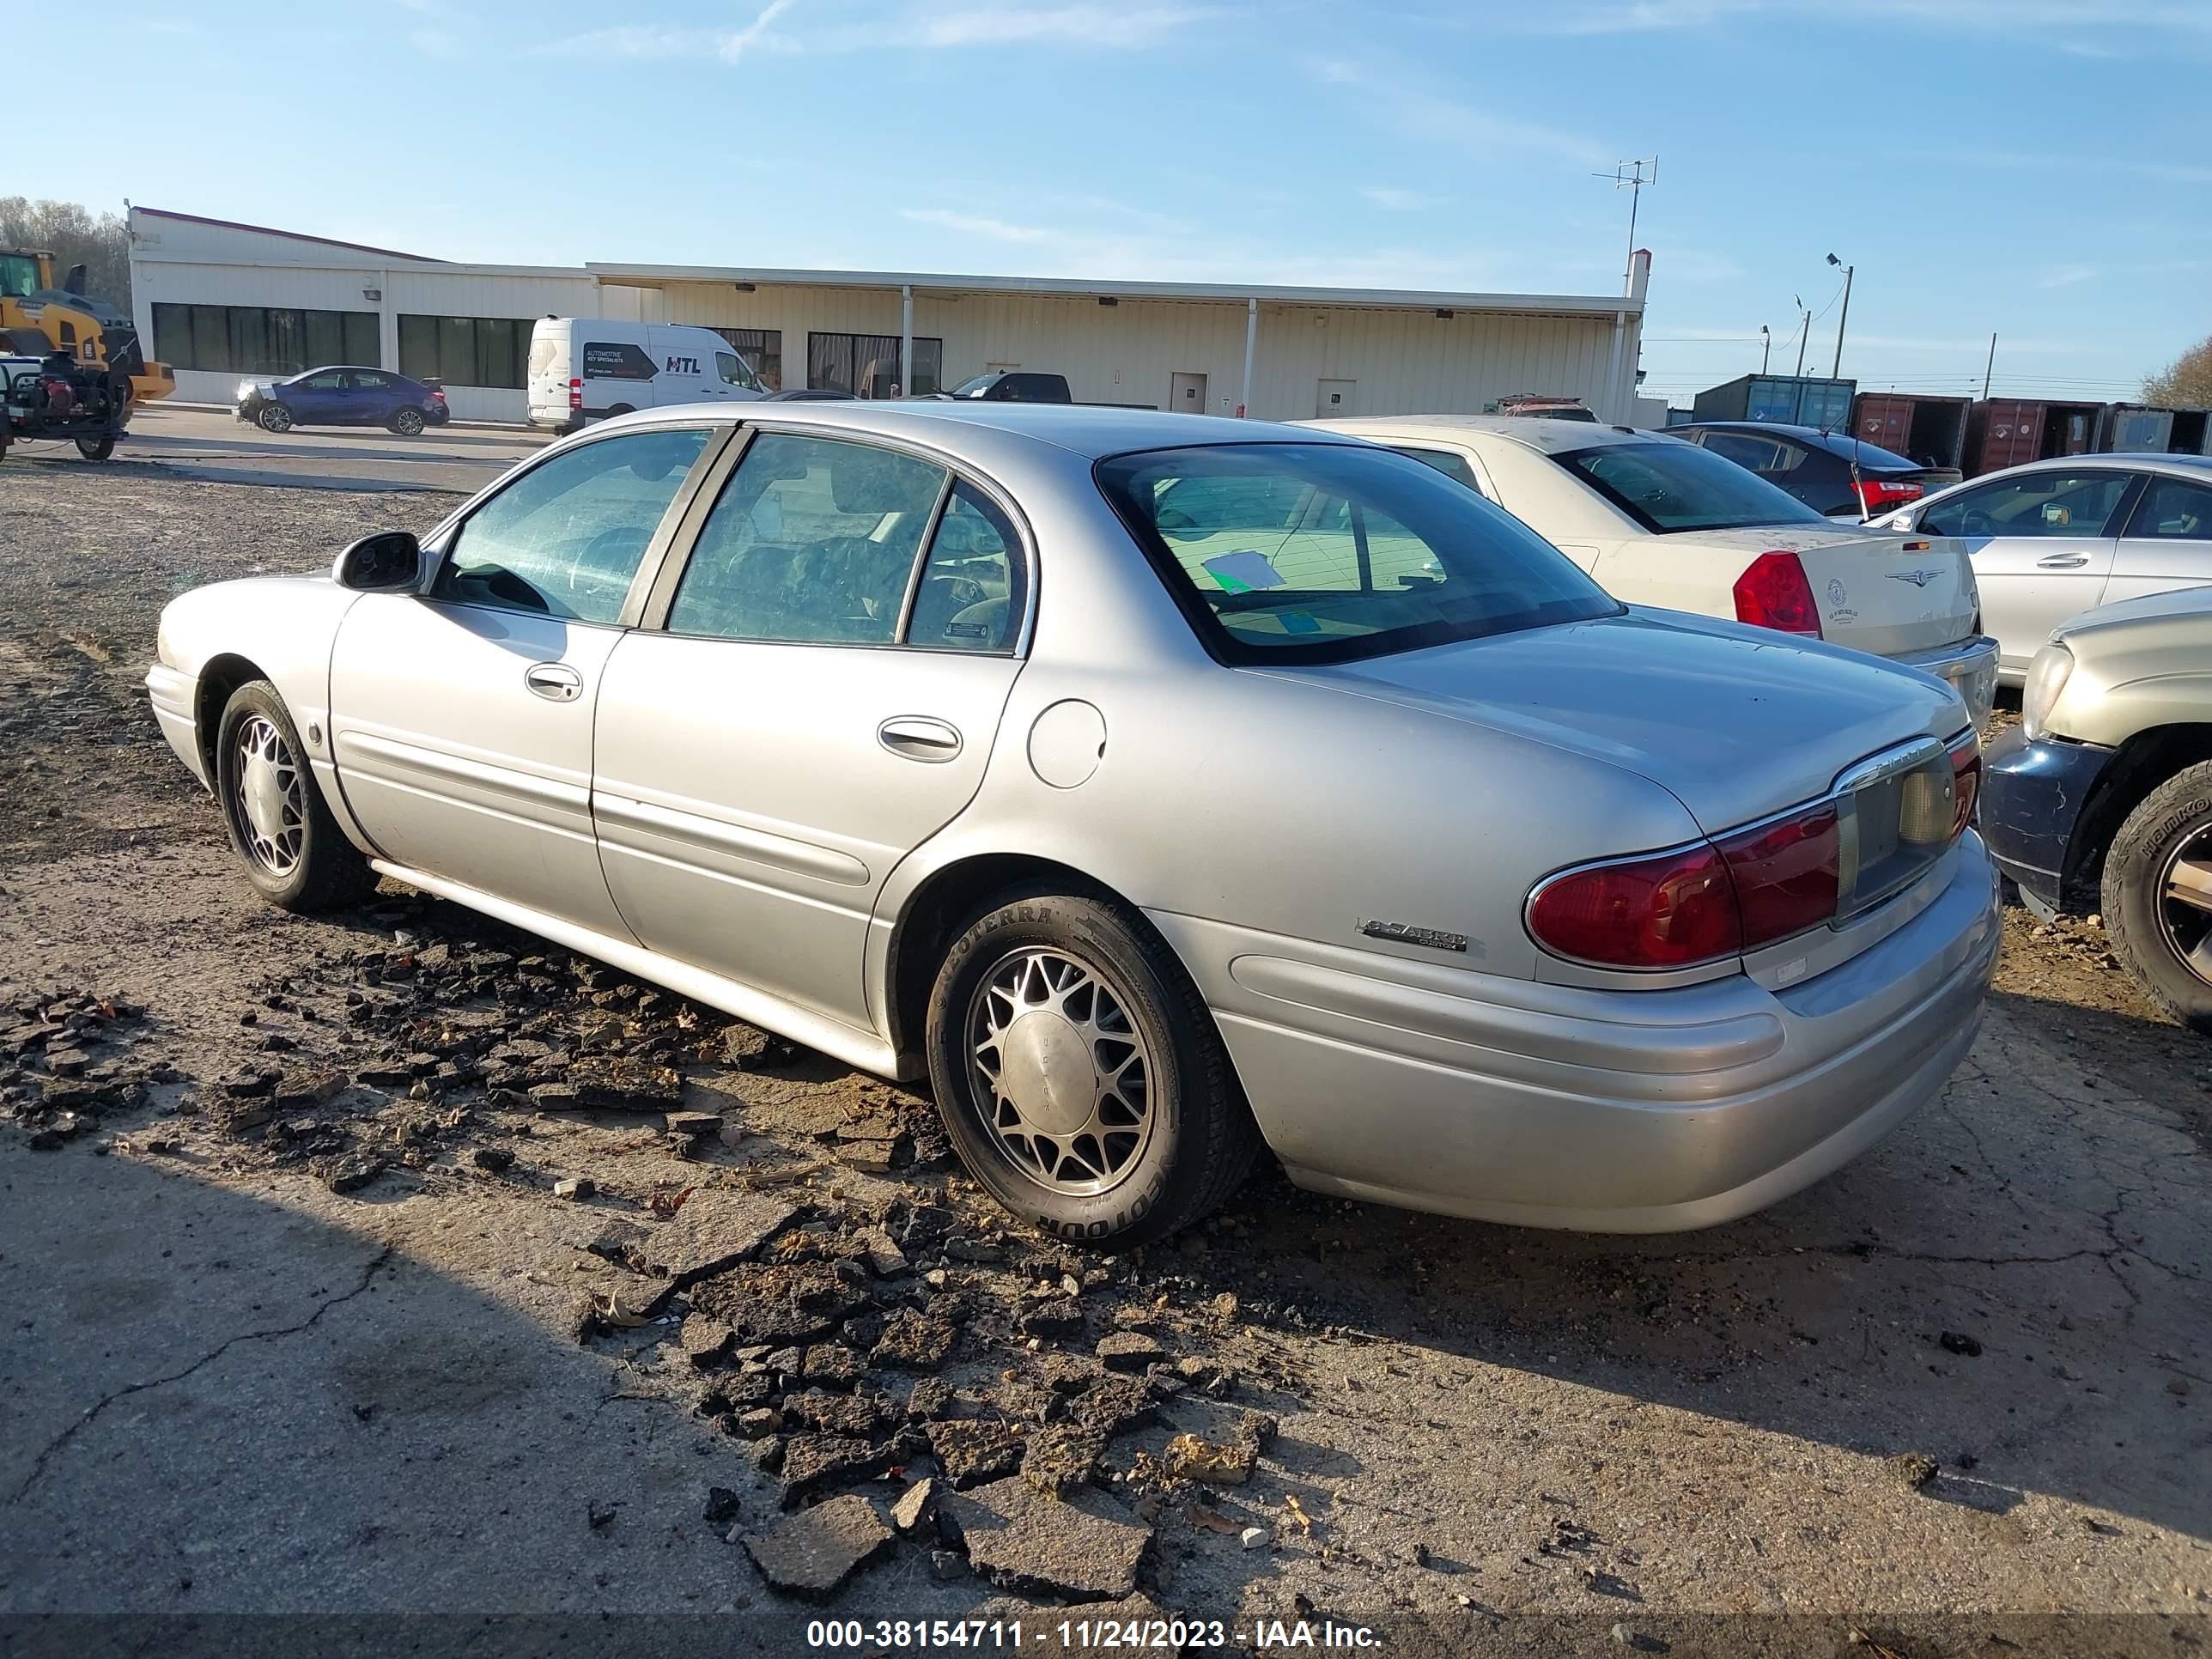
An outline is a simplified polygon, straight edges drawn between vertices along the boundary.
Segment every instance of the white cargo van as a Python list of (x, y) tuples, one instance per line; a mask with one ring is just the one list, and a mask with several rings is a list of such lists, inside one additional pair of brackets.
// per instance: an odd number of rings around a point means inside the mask
[(654, 406), (699, 402), (755, 400), (766, 395), (751, 367), (719, 333), (702, 326), (549, 316), (534, 323), (528, 369), (529, 423), (568, 431), (593, 420)]

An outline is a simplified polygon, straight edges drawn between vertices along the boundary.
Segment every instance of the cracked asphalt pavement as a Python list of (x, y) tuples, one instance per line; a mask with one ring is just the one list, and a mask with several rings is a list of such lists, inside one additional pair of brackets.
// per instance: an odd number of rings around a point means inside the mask
[[(653, 1228), (652, 1195), (745, 1188), (788, 1195), (824, 1251), (915, 1204), (989, 1225), (956, 1168), (932, 1156), (927, 1101), (812, 1058), (734, 1072), (678, 1054), (681, 1105), (720, 1120), (686, 1158), (653, 1114), (500, 1110), (451, 1066), (368, 1082), (382, 1049), (351, 1010), (394, 994), (394, 952), (440, 945), (486, 962), (532, 946), (435, 902), (311, 921), (263, 908), (231, 869), (214, 813), (162, 746), (137, 686), (161, 601), (182, 586), (252, 568), (315, 568), (357, 533), (432, 521), (443, 502), (140, 477), (10, 458), (0, 493), (0, 1021), (58, 991), (128, 1005), (95, 1046), (138, 1091), (47, 1151), (0, 1122), (0, 1613), (605, 1615), (606, 1639), (696, 1613), (732, 1652), (801, 1652), (809, 1617), (951, 1618), (1011, 1601), (928, 1539), (877, 1546), (822, 1605), (788, 1600), (736, 1538), (782, 1516), (777, 1474), (711, 1399), (678, 1301), (628, 1317), (600, 1237), (613, 1221)], [(1315, 1199), (1262, 1172), (1212, 1226), (1077, 1286), (1079, 1334), (991, 1337), (1083, 1263), (1020, 1233), (974, 1251), (927, 1234), (888, 1295), (966, 1311), (946, 1381), (1018, 1427), (1038, 1367), (1134, 1328), (1178, 1361), (1234, 1373), (1218, 1393), (1161, 1387), (1156, 1420), (1115, 1434), (1085, 1502), (1153, 1530), (1136, 1582), (1158, 1608), (1240, 1622), (1321, 1612), (1419, 1621), (1447, 1652), (1475, 1651), (1535, 1615), (1594, 1640), (1695, 1650), (1698, 1620), (1787, 1615), (1826, 1654), (1863, 1634), (1899, 1652), (2174, 1651), (2212, 1638), (2211, 1048), (2140, 1001), (2087, 927), (2043, 927), (2014, 911), (1984, 1031), (1941, 1099), (1840, 1175), (1756, 1218), (1695, 1235), (1614, 1239), (1520, 1231)], [(595, 979), (555, 964), (536, 1000), (513, 1000), (497, 969), (467, 990), (406, 993), (494, 1042), (532, 1020), (588, 1032)], [(1277, 1419), (1249, 1480), (1146, 1499), (1148, 1473), (1177, 1433), (1223, 1441), (1244, 1412)], [(289, 1152), (229, 1098), (264, 1065), (332, 1067), (346, 1082)], [(375, 1177), (337, 1193), (316, 1138), (380, 1157)], [(927, 1455), (846, 1485), (886, 1516)], [(641, 1022), (634, 988), (617, 1026), (675, 1031), (672, 1004)], [(2095, 1643), (2032, 1620), (2107, 1616)], [(47, 1080), (26, 1060), (6, 1085), (23, 1107)], [(612, 1312), (580, 1344), (580, 1290)], [(556, 1197), (556, 1179), (595, 1180), (595, 1201)]]

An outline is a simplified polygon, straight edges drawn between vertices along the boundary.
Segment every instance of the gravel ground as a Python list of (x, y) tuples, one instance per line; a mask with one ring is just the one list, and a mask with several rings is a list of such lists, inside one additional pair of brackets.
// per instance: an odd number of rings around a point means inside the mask
[[(2209, 1124), (2212, 1054), (2137, 998), (2090, 927), (2042, 927), (2014, 911), (1985, 1031), (1941, 1100), (1840, 1176), (1763, 1215), (1699, 1235), (1620, 1240), (1519, 1231), (1321, 1200), (1264, 1172), (1212, 1224), (1169, 1249), (1103, 1264), (1007, 1229), (947, 1158), (929, 1103), (443, 904), (390, 889), (362, 913), (309, 922), (263, 908), (230, 868), (214, 812), (161, 743), (137, 684), (167, 596), (227, 574), (317, 568), (357, 533), (434, 522), (445, 501), (222, 485), (13, 460), (0, 478), (0, 1613), (337, 1615), (325, 1638), (434, 1645), (484, 1615), (594, 1618), (595, 1644), (664, 1650), (686, 1614), (733, 1652), (803, 1651), (807, 1618), (877, 1619), (1025, 1616), (1072, 1599), (1222, 1620), (1230, 1647), (1260, 1647), (1266, 1619), (1379, 1620), (1401, 1651), (1843, 1651), (2152, 1653), (2212, 1638)], [(902, 1533), (892, 1505), (926, 1477), (940, 1520)]]

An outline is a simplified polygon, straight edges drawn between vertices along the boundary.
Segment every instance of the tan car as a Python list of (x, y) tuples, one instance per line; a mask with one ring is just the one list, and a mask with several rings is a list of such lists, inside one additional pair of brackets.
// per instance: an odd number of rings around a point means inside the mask
[(1990, 850), (2031, 910), (2047, 918), (2061, 910), (2100, 910), (2114, 951), (2144, 989), (2191, 1028), (2212, 1035), (2212, 586), (2197, 586), (2103, 605), (2061, 622), (2027, 669), (2021, 726), (2001, 738), (1985, 756), (1979, 824)]

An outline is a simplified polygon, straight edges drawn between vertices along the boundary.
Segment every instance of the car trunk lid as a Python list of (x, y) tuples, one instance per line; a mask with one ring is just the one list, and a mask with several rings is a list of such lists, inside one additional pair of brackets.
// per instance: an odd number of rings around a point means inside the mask
[[(1868, 757), (1922, 737), (1948, 741), (1968, 723), (1955, 696), (1938, 684), (1775, 632), (1661, 611), (1632, 611), (1617, 617), (1497, 635), (1341, 665), (1270, 671), (1545, 743), (1637, 772), (1673, 793), (1709, 836), (1739, 827), (1826, 794), (1841, 772)], [(1510, 787), (1510, 779), (1477, 780), (1482, 787)]]

